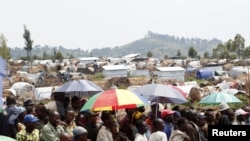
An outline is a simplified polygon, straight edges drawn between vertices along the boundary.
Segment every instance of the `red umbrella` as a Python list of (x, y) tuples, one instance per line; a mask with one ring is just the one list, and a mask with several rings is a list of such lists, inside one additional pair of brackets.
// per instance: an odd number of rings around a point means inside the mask
[(95, 96), (90, 97), (90, 98), (84, 105), (81, 109), (80, 111), (84, 111), (89, 110), (98, 111), (115, 110), (129, 108), (137, 108), (137, 107), (149, 104), (147, 100), (143, 97), (131, 91), (124, 89), (110, 89), (112, 90), (107, 90), (94, 95)]

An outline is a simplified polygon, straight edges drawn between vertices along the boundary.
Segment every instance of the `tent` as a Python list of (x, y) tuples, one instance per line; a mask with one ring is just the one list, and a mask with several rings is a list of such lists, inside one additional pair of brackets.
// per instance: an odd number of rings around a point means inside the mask
[(196, 76), (197, 79), (207, 79), (215, 77), (214, 76), (214, 71), (208, 70), (198, 70)]

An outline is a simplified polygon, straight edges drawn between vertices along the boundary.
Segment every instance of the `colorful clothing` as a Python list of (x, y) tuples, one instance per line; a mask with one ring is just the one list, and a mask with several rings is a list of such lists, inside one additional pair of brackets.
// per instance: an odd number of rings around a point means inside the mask
[(21, 130), (17, 133), (16, 138), (17, 141), (40, 141), (39, 132), (39, 130), (37, 129), (35, 129), (31, 132), (33, 133), (30, 133), (26, 132), (25, 128), (24, 130)]

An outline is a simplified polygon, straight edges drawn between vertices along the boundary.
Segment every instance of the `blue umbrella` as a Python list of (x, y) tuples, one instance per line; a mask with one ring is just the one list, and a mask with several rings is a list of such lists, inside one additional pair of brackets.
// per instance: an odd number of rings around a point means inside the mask
[(86, 96), (84, 97), (89, 97), (99, 92), (102, 92), (103, 90), (102, 88), (93, 82), (88, 80), (72, 80), (74, 81), (70, 81), (64, 84), (53, 91), (53, 94), (60, 93), (64, 93), (72, 97), (73, 96), (77, 96), (81, 97)]
[(173, 103), (178, 104), (185, 103), (188, 101), (180, 90), (178, 90), (174, 87), (168, 85), (160, 84), (147, 84), (133, 90), (133, 91), (146, 97), (149, 101), (153, 101), (163, 103)]
[(219, 104), (223, 102), (230, 103), (241, 103), (242, 101), (237, 98), (237, 97), (232, 94), (225, 93), (221, 92), (216, 92), (218, 93), (211, 93), (211, 94), (204, 97), (203, 97), (199, 103), (202, 104)]

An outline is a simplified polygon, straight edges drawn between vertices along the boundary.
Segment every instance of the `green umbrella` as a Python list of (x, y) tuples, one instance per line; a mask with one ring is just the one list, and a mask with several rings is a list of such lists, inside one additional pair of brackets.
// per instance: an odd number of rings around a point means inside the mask
[(221, 92), (217, 92), (215, 93), (211, 93), (210, 95), (203, 97), (199, 103), (200, 104), (219, 104), (223, 102), (230, 103), (241, 103), (242, 101), (237, 98), (237, 97), (232, 94), (225, 93)]
[(0, 140), (3, 141), (16, 141), (16, 140), (10, 137), (6, 136), (0, 135)]

